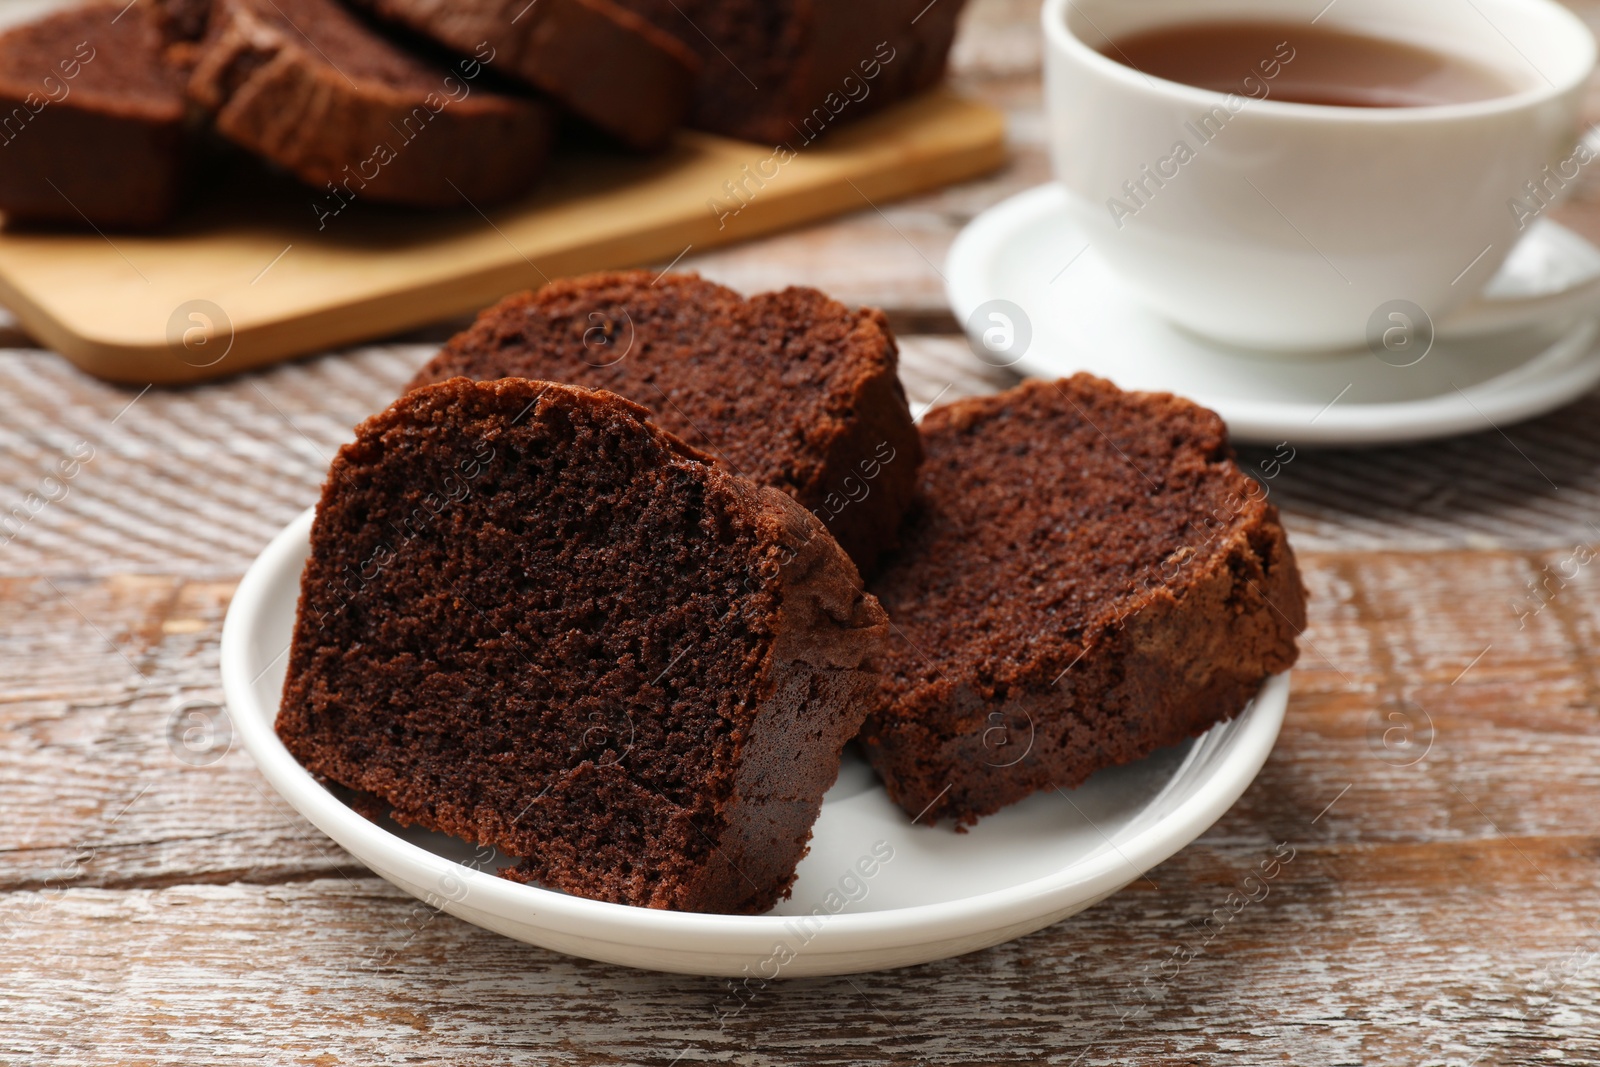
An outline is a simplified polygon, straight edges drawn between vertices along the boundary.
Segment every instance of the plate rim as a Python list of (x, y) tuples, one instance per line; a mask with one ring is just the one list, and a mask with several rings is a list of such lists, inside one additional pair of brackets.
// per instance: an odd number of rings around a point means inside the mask
[[(650, 909), (599, 901), (523, 884), (440, 857), (357, 814), (317, 782), (283, 746), (271, 724), (278, 707), (255, 698), (255, 681), (289, 652), (287, 645), (261, 667), (263, 610), (279, 581), (292, 580), (297, 594), (315, 508), (308, 508), (276, 535), (252, 563), (237, 588), (224, 620), (220, 657), (223, 688), (231, 726), (265, 778), (287, 803), (361, 863), (389, 880), (457, 878), (465, 895), (441, 906), (512, 918), (518, 924), (626, 947), (704, 957), (733, 954), (764, 958), (799, 916), (706, 914)], [(831, 914), (800, 951), (805, 957), (886, 952), (977, 937), (1040, 919), (1034, 930), (1055, 920), (1047, 917), (1094, 902), (1125, 886), (1199, 837), (1231, 807), (1254, 780), (1274, 746), (1288, 705), (1289, 671), (1267, 678), (1249, 710), (1224, 724), (1226, 750), (1175, 811), (1138, 828), (1126, 841), (1107, 840), (1110, 847), (1044, 876), (957, 900), (870, 912)]]
[[(1335, 446), (1368, 446), (1417, 442), (1496, 429), (1498, 424), (1530, 418), (1562, 406), (1600, 383), (1599, 314), (1575, 321), (1546, 352), (1587, 332), (1588, 356), (1506, 393), (1482, 391), (1475, 402), (1469, 395), (1494, 378), (1467, 388), (1467, 402), (1445, 393), (1414, 400), (1373, 403), (1318, 404), (1245, 400), (1223, 402), (1203, 397), (1201, 401), (1222, 416), (1235, 440), (1260, 444), (1287, 438), (1297, 444)], [(1005, 249), (1015, 233), (1042, 217), (1064, 211), (1067, 193), (1052, 179), (1013, 194), (978, 213), (958, 233), (945, 257), (945, 296), (953, 314), (965, 331), (967, 318), (989, 295), (984, 266)], [(1013, 366), (1031, 376), (1053, 378), (1062, 376), (1062, 370), (1025, 354)], [(1579, 241), (1600, 255), (1600, 249), (1579, 234), (1548, 219), (1539, 223), (1563, 240)]]

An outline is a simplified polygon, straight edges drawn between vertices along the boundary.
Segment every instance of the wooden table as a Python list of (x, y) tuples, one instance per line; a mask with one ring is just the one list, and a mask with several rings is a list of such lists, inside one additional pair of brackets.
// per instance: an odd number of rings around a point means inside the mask
[[(1584, 563), (1600, 540), (1600, 395), (1533, 422), (1436, 444), (1355, 452), (1301, 450), (1274, 483), (1313, 597), (1283, 737), (1258, 780), (1212, 831), (1141, 881), (1077, 918), (991, 951), (897, 972), (778, 984), (721, 1026), (721, 982), (637, 972), (542, 952), (426, 910), (353, 862), (277, 798), (228, 735), (217, 676), (218, 630), (237, 578), (268, 538), (315, 498), (329, 457), (359, 419), (384, 405), (432, 347), (429, 337), (337, 354), (199, 388), (138, 393), (91, 381), (9, 332), (0, 365), (0, 514), (38, 493), (38, 510), (0, 533), (0, 1063), (133, 1063), (832, 1064), (1492, 1064), (1600, 1062), (1600, 565)], [(957, 55), (957, 82), (1009, 109), (1016, 163), (990, 180), (682, 264), (749, 291), (800, 282), (889, 309), (904, 338), (907, 387), (919, 402), (1010, 385), (971, 357), (943, 306), (938, 266), (955, 231), (977, 210), (1044, 179), (1034, 0), (973, 0)], [(1282, 842), (1295, 858), (1214, 938), (1200, 924)], [(1561, 220), (1600, 239), (1600, 185), (1590, 176)]]

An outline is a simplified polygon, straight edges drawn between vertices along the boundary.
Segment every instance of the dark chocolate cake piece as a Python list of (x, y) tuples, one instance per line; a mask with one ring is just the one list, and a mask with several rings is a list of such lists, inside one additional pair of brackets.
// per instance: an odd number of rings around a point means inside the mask
[(126, 5), (113, 2), (66, 9), (0, 35), (0, 209), (8, 219), (114, 228), (148, 228), (165, 222), (182, 203), (192, 143), (181, 76), (160, 61), (161, 41), (140, 14), (121, 16)]
[(428, 37), (458, 53), (479, 57), (497, 71), (543, 91), (573, 112), (636, 149), (651, 150), (663, 147), (687, 114), (699, 60), (689, 48), (634, 13), (606, 0), (353, 0), (380, 17)]
[(618, 0), (701, 54), (702, 65), (690, 118), (691, 125), (716, 133), (797, 149), (828, 132), (933, 86), (942, 76), (964, 0), (871, 0), (865, 4), (854, 0)]
[(1295, 638), (1305, 624), (1304, 592), (1285, 533), (1262, 488), (1237, 467), (1222, 421), (1214, 413), (1168, 394), (1124, 393), (1108, 382), (1083, 374), (1056, 382), (1030, 381), (1002, 395), (963, 400), (931, 412), (921, 424), (927, 458), (902, 546), (870, 585), (893, 620), (881, 702), (862, 731), (867, 754), (896, 803), (926, 823), (948, 818), (965, 825), (1042, 789), (1073, 789), (1094, 772), (1184, 740), (1241, 711), (1267, 675), (1288, 669), (1296, 659)]
[(555, 380), (616, 392), (651, 410), (654, 422), (726, 463), (734, 473), (783, 490), (819, 517), (864, 573), (893, 538), (911, 495), (922, 450), (897, 373), (898, 349), (881, 311), (849, 309), (813, 289), (791, 288), (746, 299), (731, 290), (693, 275), (629, 271), (558, 281), (536, 292), (515, 295), (483, 313), (474, 326), (456, 337), (414, 378), (413, 387), (459, 375), (485, 380), (509, 375)]
[(519, 378), (479, 383), (457, 379), (409, 393), (362, 425), (334, 461), (315, 519), (277, 730), (289, 750), (314, 774), (390, 803), (397, 818), (527, 858), (505, 875), (604, 901), (693, 911), (759, 913), (787, 894), (845, 743), (857, 732), (877, 679), (863, 664), (880, 649), (887, 623), (845, 555), (811, 515), (781, 493), (743, 481), (645, 420), (645, 410), (613, 394)]
[[(400, 47), (333, 0), (213, 0), (202, 39), (182, 61), (193, 66), (188, 87), (190, 97), (213, 113), (214, 128), (226, 139), (285, 168), (324, 195), (313, 207), (324, 220), (357, 199), (423, 207), (459, 207), (504, 201), (525, 191), (544, 170), (554, 127), (554, 114), (545, 102), (490, 89), (480, 59), (464, 59), (447, 68)], [(180, 8), (169, 9), (172, 26), (181, 28)]]

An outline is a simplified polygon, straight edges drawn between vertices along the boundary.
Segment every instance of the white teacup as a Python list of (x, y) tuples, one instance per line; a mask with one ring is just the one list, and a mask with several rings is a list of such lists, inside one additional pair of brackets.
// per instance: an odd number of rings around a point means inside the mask
[[(1550, 0), (1045, 0), (1046, 98), (1054, 169), (1090, 242), (1127, 284), (1167, 319), (1222, 342), (1265, 350), (1325, 349), (1369, 344), (1371, 325), (1398, 302), (1416, 304), (1444, 330), (1475, 315), (1466, 305), (1492, 277), (1531, 220), (1556, 199), (1594, 152), (1578, 144), (1580, 96), (1597, 57), (1594, 38), (1580, 20)], [(1353, 108), (1298, 104), (1260, 97), (1219, 93), (1145, 75), (1099, 52), (1108, 38), (1204, 18), (1258, 18), (1369, 32), (1460, 56), (1500, 72), (1512, 90), (1486, 101), (1425, 107)]]

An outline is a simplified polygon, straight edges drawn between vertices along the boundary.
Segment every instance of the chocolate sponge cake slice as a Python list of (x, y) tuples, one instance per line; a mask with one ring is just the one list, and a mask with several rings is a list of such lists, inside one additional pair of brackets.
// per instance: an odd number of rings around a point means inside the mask
[(511, 297), (483, 313), (473, 327), (452, 339), (412, 382), (413, 386), (462, 375), (482, 380), (513, 376), (555, 380), (616, 392), (649, 409), (655, 423), (716, 457), (737, 474), (783, 490), (819, 517), (864, 573), (893, 538), (911, 495), (922, 450), (897, 373), (898, 349), (881, 311), (849, 309), (813, 289), (793, 288), (749, 298), (693, 275), (628, 271), (558, 281), (540, 290)]
[(798, 149), (829, 132), (934, 85), (943, 74), (964, 0), (873, 0), (863, 3), (852, 0), (618, 0), (699, 53), (702, 63), (690, 117), (691, 124), (714, 133)]
[(161, 39), (139, 14), (122, 18), (124, 3), (98, 3), (60, 11), (0, 35), (0, 209), (8, 219), (114, 228), (141, 228), (159, 225), (175, 213), (185, 195), (192, 140), (181, 76), (161, 61)]
[(355, 4), (463, 55), (479, 56), (501, 73), (539, 89), (575, 113), (634, 148), (648, 151), (663, 147), (687, 114), (699, 60), (683, 43), (609, 0), (357, 0)]
[[(187, 94), (213, 114), (214, 129), (226, 139), (282, 167), (325, 194), (310, 206), (323, 223), (357, 199), (421, 207), (466, 207), (503, 201), (525, 191), (543, 171), (554, 130), (554, 114), (547, 104), (533, 98), (490, 91), (479, 59), (465, 59), (447, 68), (405, 50), (332, 0), (214, 0), (205, 16), (204, 36), (196, 46), (182, 46), (180, 63), (192, 66)], [(170, 21), (180, 30), (194, 28), (169, 7)]]
[(1286, 670), (1296, 659), (1295, 637), (1305, 624), (1304, 593), (1285, 533), (1259, 484), (1237, 468), (1222, 421), (1214, 413), (1168, 394), (1124, 393), (1108, 382), (1081, 374), (1058, 382), (1031, 381), (1002, 395), (964, 400), (931, 412), (921, 425), (927, 452), (917, 507), (899, 551), (870, 586), (895, 623), (886, 659), (883, 697), (863, 730), (866, 752), (893, 797), (913, 817), (967, 824), (1041, 789), (1077, 787), (1093, 772), (1175, 744), (1242, 710), (1268, 674)]
[(857, 732), (877, 679), (863, 664), (881, 648), (886, 620), (843, 553), (812, 516), (779, 492), (743, 481), (645, 420), (646, 411), (612, 394), (519, 379), (480, 383), (457, 379), (412, 392), (364, 423), (334, 461), (315, 519), (277, 730), (289, 750), (313, 773), (389, 802), (397, 818), (527, 858), (505, 875), (604, 901), (690, 911), (760, 913), (787, 893), (844, 745)]

